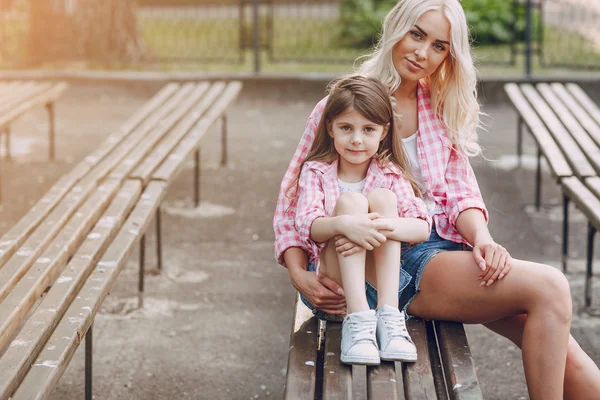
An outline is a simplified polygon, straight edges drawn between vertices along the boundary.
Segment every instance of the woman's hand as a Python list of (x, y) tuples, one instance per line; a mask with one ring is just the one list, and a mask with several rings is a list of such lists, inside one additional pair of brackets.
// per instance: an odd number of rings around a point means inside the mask
[(300, 274), (291, 276), (292, 282), (296, 289), (317, 309), (329, 314), (338, 315), (344, 315), (345, 311), (346, 303), (343, 290), (336, 282), (323, 275), (318, 275), (312, 271), (304, 271)]
[(351, 247), (356, 250), (352, 254), (357, 253), (361, 249), (371, 250), (382, 245), (387, 239), (383, 232), (388, 231), (395, 230), (389, 220), (383, 219), (378, 213), (370, 213), (365, 215), (346, 215), (342, 216), (340, 227), (342, 234), (337, 236), (344, 236), (356, 246)]
[(482, 281), (480, 286), (490, 286), (494, 281), (502, 279), (511, 269), (512, 258), (506, 249), (500, 245), (492, 241), (487, 241), (489, 242), (476, 243), (473, 249), (473, 256), (477, 264), (482, 271), (480, 273), (478, 279)]

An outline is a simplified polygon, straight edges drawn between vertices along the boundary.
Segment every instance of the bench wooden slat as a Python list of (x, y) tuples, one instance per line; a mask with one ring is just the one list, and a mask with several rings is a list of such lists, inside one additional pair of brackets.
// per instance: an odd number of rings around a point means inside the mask
[[(117, 146), (121, 144), (122, 140), (129, 135), (136, 129), (140, 129), (146, 120), (153, 122), (152, 117), (157, 118), (157, 114), (164, 103), (179, 89), (180, 85), (175, 83), (171, 83), (166, 85), (148, 101), (114, 133), (110, 135), (103, 141), (99, 147), (86, 156), (84, 160), (92, 165), (96, 165), (113, 151)], [(146, 129), (149, 131), (152, 127), (148, 123)]]
[(402, 364), (382, 360), (380, 365), (376, 367), (367, 367), (367, 395), (368, 399), (381, 399), (398, 400), (399, 396), (396, 369), (395, 365), (399, 366)]
[(589, 177), (591, 178), (586, 178), (584, 182), (586, 186), (597, 198), (600, 198), (600, 177)]
[(552, 83), (550, 86), (557, 95), (573, 114), (585, 129), (598, 146), (600, 146), (600, 125), (593, 120), (593, 119), (573, 97), (571, 93), (567, 90), (563, 84), (559, 83)]
[(0, 103), (0, 114), (5, 113), (11, 109), (16, 107), (27, 99), (36, 95), (51, 87), (51, 83), (45, 83), (41, 84), (33, 82), (26, 82), (22, 84), (14, 86), (11, 90), (4, 94)]
[(600, 124), (600, 107), (594, 103), (578, 84), (568, 83), (567, 88), (574, 96), (585, 109), (591, 117), (595, 120), (597, 124)]
[(118, 191), (120, 183), (115, 181), (110, 181), (100, 186), (96, 192), (91, 196), (65, 225), (55, 239), (41, 255), (34, 264), (14, 286), (0, 305), (0, 349), (5, 346), (32, 307), (42, 294), (55, 280), (65, 267), (69, 259), (83, 241), (104, 212)]
[(75, 185), (79, 179), (89, 171), (89, 166), (81, 165), (60, 178), (24, 217), (5, 234), (0, 239), (0, 269), (14, 254), (18, 248), (20, 248), (27, 238), (42, 222), (47, 216)]
[[(158, 126), (164, 126), (162, 120), (170, 115), (189, 94), (193, 88), (193, 84), (187, 84), (182, 87), (171, 97), (154, 113), (137, 128), (123, 139), (118, 146), (94, 166), (94, 170), (87, 178), (99, 182), (108, 177), (117, 166), (126, 158), (128, 154), (138, 146), (140, 142), (144, 140), (151, 131)], [(90, 160), (91, 163), (96, 160)]]
[(66, 223), (94, 191), (94, 187), (90, 185), (86, 187), (77, 185), (72, 188), (70, 193), (66, 196), (35, 231), (30, 235), (19, 249), (6, 263), (0, 270), (0, 302), (4, 300), (12, 288), (22, 277), (39, 257), (49, 244), (61, 230)]
[(45, 104), (56, 101), (69, 86), (65, 83), (60, 83), (55, 85), (51, 88), (37, 95), (33, 98), (21, 104), (0, 117), (0, 129), (4, 129), (17, 118), (35, 106), (41, 104)]
[(343, 364), (340, 359), (342, 323), (338, 322), (327, 322), (326, 325), (324, 351), (323, 384), (323, 400), (340, 400), (351, 399), (353, 391), (352, 380), (352, 366)]
[(593, 176), (597, 174), (588, 161), (585, 155), (579, 147), (576, 142), (549, 107), (532, 85), (528, 84), (521, 84), (521, 90), (533, 106), (535, 110), (541, 118), (559, 146), (576, 175), (580, 177)]
[(81, 288), (84, 282), (98, 262), (100, 258), (114, 238), (127, 216), (131, 212), (141, 193), (141, 186), (139, 182), (131, 180), (125, 183), (107, 210), (96, 224), (94, 228), (71, 259), (59, 278), (44, 298), (36, 310), (22, 327), (10, 346), (0, 359), (0, 398), (7, 398), (12, 394), (45, 344), (60, 319)]
[(563, 193), (565, 193), (576, 206), (585, 214), (588, 219), (588, 221), (598, 229), (600, 229), (600, 199), (586, 187), (584, 185), (579, 179), (572, 178), (570, 179), (566, 179), (562, 182)]
[(307, 399), (314, 399), (315, 395), (317, 360), (317, 349), (319, 345), (319, 325), (318, 320), (306, 306), (301, 302), (299, 294), (297, 294), (294, 311), (290, 342), (284, 399), (288, 400)]
[(163, 120), (161, 125), (154, 128), (133, 150), (113, 171), (110, 176), (117, 179), (126, 179), (131, 173), (163, 138), (171, 130), (179, 123), (182, 118), (185, 119), (187, 114), (200, 99), (208, 87), (206, 84), (201, 84), (193, 88), (192, 92), (181, 102), (175, 110), (171, 112), (169, 116)]
[(543, 150), (547, 161), (554, 176), (558, 178), (568, 177), (573, 175), (571, 168), (554, 140), (540, 119), (525, 98), (516, 84), (511, 83), (504, 86), (505, 90), (516, 110), (526, 122), (532, 135), (537, 143)]
[(187, 159), (197, 147), (207, 131), (214, 122), (223, 112), (230, 103), (238, 94), (241, 89), (241, 82), (233, 82), (228, 85), (226, 92), (204, 117), (180, 143), (171, 153), (167, 159), (160, 166), (153, 175), (152, 178), (169, 182), (179, 173), (184, 166), (183, 160)]
[(418, 357), (416, 362), (412, 363), (402, 363), (404, 390), (406, 397), (412, 400), (423, 400), (434, 399), (437, 397), (436, 388), (433, 377), (428, 344), (427, 331), (424, 320), (418, 319), (409, 319), (407, 322), (407, 328), (411, 337), (417, 348)]
[(133, 172), (130, 176), (132, 178), (141, 179), (146, 184), (151, 178), (152, 173), (163, 161), (168, 156), (172, 150), (198, 121), (204, 113), (215, 101), (225, 87), (225, 83), (217, 82), (211, 86), (209, 91), (204, 95), (199, 103), (189, 112), (187, 117), (178, 124), (156, 147), (141, 163)]
[(22, 399), (42, 399), (50, 393), (64, 372), (76, 349), (85, 336), (104, 299), (111, 289), (114, 282), (125, 265), (136, 244), (147, 229), (159, 205), (164, 198), (166, 185), (161, 182), (151, 182), (145, 190), (141, 202), (137, 204), (123, 227), (85, 283), (79, 293), (70, 306), (48, 341), (48, 347), (44, 348), (37, 358), (30, 370), (13, 396), (13, 400)]
[(536, 86), (538, 90), (546, 101), (552, 108), (554, 112), (559, 118), (570, 133), (587, 159), (594, 169), (596, 173), (600, 173), (600, 150), (597, 145), (570, 112), (557, 96), (548, 84), (541, 83)]
[(463, 325), (459, 323), (442, 321), (435, 321), (435, 327), (445, 375), (451, 400), (474, 400), (483, 398), (476, 372), (473, 359), (471, 355), (465, 331)]

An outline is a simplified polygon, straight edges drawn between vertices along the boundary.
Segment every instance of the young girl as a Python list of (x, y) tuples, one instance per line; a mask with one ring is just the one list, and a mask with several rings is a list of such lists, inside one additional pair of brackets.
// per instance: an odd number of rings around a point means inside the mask
[[(397, 361), (415, 361), (417, 356), (415, 346), (406, 331), (404, 313), (397, 308), (400, 277), (400, 242), (420, 242), (428, 239), (431, 220), (423, 200), (415, 195), (419, 190), (412, 178), (405, 172), (408, 165), (402, 146), (394, 133), (393, 112), (388, 91), (378, 80), (355, 74), (338, 81), (331, 90), (311, 150), (302, 164), (293, 197), (297, 204), (295, 226), (318, 275), (324, 275), (343, 286), (347, 303), (347, 314), (343, 320), (341, 350), (341, 361), (350, 364), (378, 365), (381, 359)], [(360, 250), (347, 257), (336, 252), (335, 241), (340, 234), (352, 241)], [(364, 280), (377, 286), (377, 300), (368, 301)]]

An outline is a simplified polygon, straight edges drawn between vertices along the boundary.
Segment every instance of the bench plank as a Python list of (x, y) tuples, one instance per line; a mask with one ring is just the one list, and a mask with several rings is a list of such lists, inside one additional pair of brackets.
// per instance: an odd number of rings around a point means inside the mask
[(598, 229), (600, 229), (600, 199), (597, 197), (588, 189), (584, 185), (579, 179), (572, 178), (570, 179), (565, 179), (562, 183), (563, 191), (580, 210), (585, 214), (588, 219), (588, 221)]
[(381, 399), (398, 400), (399, 398), (398, 386), (395, 365), (401, 368), (401, 364), (382, 360), (380, 365), (376, 367), (367, 367), (367, 395), (368, 399)]
[(290, 341), (284, 398), (288, 400), (307, 399), (314, 399), (315, 395), (317, 360), (317, 351), (319, 344), (319, 324), (318, 320), (306, 306), (301, 302), (299, 293), (297, 294), (294, 311)]
[(544, 125), (531, 106), (527, 101), (516, 84), (512, 83), (505, 85), (505, 90), (511, 101), (515, 109), (527, 123), (529, 129), (537, 144), (541, 147), (552, 172), (556, 178), (561, 178), (574, 175), (571, 168), (554, 140)]
[(443, 321), (434, 321), (443, 367), (451, 400), (469, 400), (482, 399), (483, 395), (480, 388), (474, 364), (463, 325), (459, 323)]
[(141, 194), (141, 186), (139, 182), (129, 180), (120, 190), (110, 206), (74, 255), (58, 279), (39, 305), (35, 312), (31, 315), (0, 360), (0, 398), (7, 398), (12, 394), (45, 344), (60, 319), (81, 288), (84, 282), (98, 262), (101, 256), (112, 241)]
[(26, 82), (14, 86), (11, 90), (4, 94), (1, 102), (0, 103), (0, 114), (5, 113), (9, 111), (28, 99), (50, 88), (52, 84), (46, 83), (41, 84), (33, 82)]
[(559, 118), (570, 133), (581, 150), (586, 156), (588, 161), (595, 170), (596, 173), (600, 173), (600, 150), (597, 145), (583, 128), (557, 96), (548, 84), (537, 84), (538, 90), (546, 101), (552, 108), (554, 112)]
[(0, 349), (5, 346), (32, 307), (46, 289), (60, 274), (73, 254), (99, 219), (118, 191), (120, 184), (116, 181), (111, 181), (101, 185), (98, 189), (69, 220), (54, 240), (36, 261), (33, 265), (15, 285), (0, 305)]
[(585, 109), (591, 117), (595, 120), (597, 124), (600, 124), (600, 108), (594, 103), (580, 86), (572, 83), (567, 84), (567, 88)]
[(241, 82), (231, 82), (226, 90), (226, 92), (204, 117), (177, 146), (155, 172), (152, 177), (154, 179), (169, 182), (179, 173), (184, 166), (183, 160), (187, 159), (197, 147), (200, 143), (206, 132), (218, 117), (223, 113), (225, 109), (238, 94), (241, 89)]
[(434, 399), (437, 397), (436, 392), (436, 388), (433, 377), (428, 344), (427, 332), (424, 320), (412, 318), (407, 321), (407, 328), (411, 337), (417, 348), (418, 357), (416, 362), (412, 363), (402, 363), (402, 369), (405, 397), (412, 400), (423, 400)]
[(352, 378), (352, 367), (342, 363), (340, 358), (341, 346), (341, 338), (342, 324), (339, 322), (330, 322), (326, 322), (324, 356), (323, 379), (323, 400), (340, 400), (351, 399), (353, 391)]
[(586, 130), (588, 133), (598, 146), (600, 146), (600, 125), (596, 123), (584, 109), (573, 97), (571, 93), (567, 90), (563, 84), (559, 83), (552, 83), (551, 85), (552, 89)]
[(591, 178), (586, 178), (584, 182), (585, 184), (592, 193), (598, 198), (600, 198), (600, 177), (589, 177)]
[(151, 182), (145, 190), (141, 197), (142, 201), (138, 203), (124, 225), (99, 262), (68, 309), (48, 341), (48, 346), (42, 350), (23, 381), (13, 396), (13, 400), (22, 399), (43, 399), (51, 392), (66, 369), (75, 351), (85, 336), (104, 299), (111, 289), (114, 282), (124, 267), (136, 244), (147, 229), (166, 193), (166, 185), (161, 182)]
[(522, 84), (521, 89), (547, 127), (565, 156), (574, 173), (580, 177), (593, 176), (597, 174), (588, 161), (586, 156), (579, 147), (576, 142), (549, 107), (532, 85), (528, 84)]
[(110, 176), (117, 179), (126, 179), (130, 174), (143, 160), (164, 137), (182, 118), (186, 118), (186, 114), (192, 109), (194, 105), (202, 96), (209, 86), (205, 83), (194, 87), (190, 94), (178, 105), (176, 109), (171, 112), (169, 116), (162, 121), (162, 124), (154, 128), (127, 156), (113, 171)]

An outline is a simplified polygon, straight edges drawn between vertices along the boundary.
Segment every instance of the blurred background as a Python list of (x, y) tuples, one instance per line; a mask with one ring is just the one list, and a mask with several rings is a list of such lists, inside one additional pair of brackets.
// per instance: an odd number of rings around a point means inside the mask
[[(384, 14), (395, 4), (395, 0), (95, 0), (0, 0), (0, 69), (41, 68), (131, 69), (136, 70), (271, 73), (341, 73), (350, 71), (354, 60), (361, 55), (367, 54), (376, 41)], [(600, 69), (600, 0), (463, 0), (480, 71), (507, 74), (529, 74), (533, 72), (581, 69)]]

